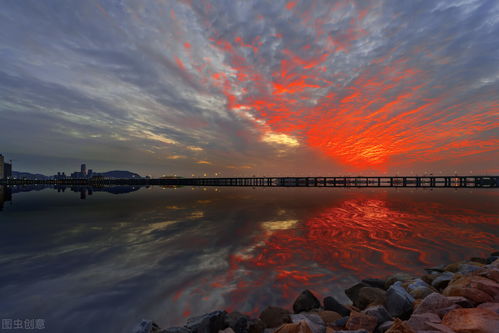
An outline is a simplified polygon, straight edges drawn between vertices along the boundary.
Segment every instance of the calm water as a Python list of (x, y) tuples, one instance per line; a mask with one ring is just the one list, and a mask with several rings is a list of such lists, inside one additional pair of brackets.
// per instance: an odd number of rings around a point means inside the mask
[(8, 189), (0, 189), (0, 203), (4, 201), (0, 217), (0, 318), (44, 318), (47, 332), (128, 332), (143, 318), (155, 319), (161, 326), (180, 325), (187, 317), (218, 309), (237, 310), (255, 315), (266, 305), (290, 306), (301, 289), (309, 288), (321, 296), (333, 295), (346, 302), (342, 290), (365, 276), (380, 277), (399, 271), (422, 273), (423, 267), (485, 255), (499, 246), (498, 192), (494, 190), (441, 189), (429, 190), (340, 189), (212, 188), (151, 188), (117, 188), (94, 192), (47, 189), (13, 193), (11, 202)]

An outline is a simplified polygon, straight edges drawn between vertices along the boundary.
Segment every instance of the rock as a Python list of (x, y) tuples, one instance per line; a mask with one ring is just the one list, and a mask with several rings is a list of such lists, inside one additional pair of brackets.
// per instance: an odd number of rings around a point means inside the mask
[(356, 330), (335, 330), (334, 333), (370, 333), (367, 330), (363, 329), (360, 329)]
[(453, 301), (442, 295), (438, 293), (432, 293), (423, 299), (419, 306), (414, 310), (414, 314), (434, 313), (441, 317), (448, 312), (455, 309), (459, 307)]
[(424, 298), (435, 291), (434, 289), (427, 287), (419, 287), (415, 289), (414, 288), (411, 292), (410, 290), (410, 295), (416, 299), (422, 299)]
[(406, 323), (402, 321), (398, 318), (396, 318), (393, 323), (392, 326), (384, 333), (415, 333)]
[(249, 317), (240, 313), (236, 311), (237, 312), (232, 312), (226, 315), (225, 321), (226, 325), (230, 327), (234, 332), (235, 333), (248, 333), (249, 329)]
[(332, 325), (338, 320), (342, 318), (342, 316), (338, 313), (333, 311), (329, 311), (325, 310), (327, 311), (322, 311), (318, 312), (318, 314), (322, 319), (326, 325)]
[(376, 333), (384, 333), (393, 325), (394, 321), (386, 321), (378, 326), (376, 330)]
[(444, 272), (434, 279), (432, 283), (432, 286), (437, 289), (443, 289), (447, 286), (454, 276), (454, 273), (448, 272)]
[(427, 283), (427, 284), (431, 285), (431, 284), (433, 281), (440, 273), (436, 273), (432, 274), (428, 274), (421, 276), (421, 279)]
[(345, 293), (349, 298), (355, 305), (356, 300), (358, 299), (358, 295), (361, 289), (370, 286), (365, 283), (360, 282), (345, 290)]
[(421, 287), (425, 287), (430, 288), (430, 285), (426, 282), (419, 278), (412, 280), (403, 283), (403, 285), (407, 290), (409, 292), (416, 289)]
[(233, 329), (230, 327), (228, 327), (223, 330), (221, 330), (217, 333), (235, 333)]
[(312, 331), (309, 327), (305, 322), (306, 321), (299, 321), (301, 322), (284, 324), (278, 328), (275, 332), (276, 333), (312, 333)]
[(312, 333), (325, 333), (326, 328), (325, 323), (321, 317), (316, 313), (302, 313), (298, 314), (291, 314), (290, 316), (293, 323), (305, 322), (310, 329)]
[(497, 283), (499, 283), (499, 269), (497, 268), (489, 268), (491, 269), (486, 269), (477, 274), (484, 277), (485, 277), (496, 282)]
[(468, 309), (456, 309), (446, 314), (441, 322), (458, 333), (467, 333), (471, 332), (476, 333), (494, 333), (498, 332), (499, 326), (499, 314), (486, 309), (476, 308), (472, 308)]
[(413, 314), (407, 322), (407, 324), (411, 329), (415, 331), (426, 330), (431, 330), (434, 328), (427, 324), (428, 323), (437, 323), (437, 324), (441, 323), (441, 319), (440, 318), (437, 314), (433, 313), (425, 313), (421, 314)]
[(338, 313), (343, 316), (347, 316), (350, 314), (350, 310), (337, 301), (337, 300), (330, 296), (324, 298), (323, 302), (324, 306), (324, 310), (333, 311)]
[(455, 279), (446, 287), (442, 294), (446, 296), (462, 296), (471, 300), (476, 304), (479, 304), (495, 300), (499, 300), (499, 284), (494, 281), (478, 275), (470, 275), (468, 276), (462, 276)]
[(458, 263), (453, 263), (446, 266), (445, 266), (444, 270), (448, 272), (456, 273), (459, 269), (459, 267), (465, 262), (456, 262)]
[(474, 307), (474, 305), (471, 301), (464, 297), (458, 296), (447, 296), (447, 299), (453, 303), (459, 306), (459, 307), (468, 308)]
[(388, 290), (386, 296), (385, 307), (388, 311), (393, 317), (408, 318), (412, 312), (414, 299), (402, 286), (400, 281), (394, 283)]
[(378, 324), (384, 323), (384, 322), (393, 320), (392, 316), (391, 316), (383, 305), (377, 305), (375, 306), (369, 307), (363, 311), (362, 312), (368, 315), (376, 318)]
[(346, 324), (349, 318), (349, 316), (344, 316), (346, 317), (343, 317), (335, 322), (334, 325), (336, 327), (344, 327)]
[(257, 318), (258, 319), (250, 319), (248, 322), (248, 333), (263, 333), (265, 328), (265, 324), (264, 323), (261, 319)]
[(486, 309), (499, 314), (499, 303), (491, 303), (489, 302), (478, 305), (477, 309), (478, 308)]
[(431, 274), (435, 272), (436, 272), (440, 273), (445, 271), (445, 269), (446, 265), (442, 265), (444, 264), (433, 267), (423, 269), (428, 273)]
[(490, 264), (494, 262), (495, 260), (499, 259), (499, 256), (491, 256), (487, 258), (486, 263), (486, 264)]
[(471, 256), (470, 261), (475, 262), (477, 262), (483, 264), (487, 264), (487, 260), (486, 258), (476, 257), (472, 257)]
[(190, 333), (191, 331), (184, 327), (171, 327), (159, 331), (158, 333)]
[(135, 327), (134, 332), (135, 333), (150, 333), (159, 331), (159, 326), (151, 320), (146, 320), (144, 319)]
[(384, 304), (386, 297), (386, 292), (382, 289), (370, 287), (365, 287), (360, 289), (358, 295), (357, 299), (353, 300), (355, 306), (362, 310), (369, 306), (373, 305), (377, 305)]
[(369, 278), (361, 280), (362, 283), (366, 284), (371, 287), (383, 289), (385, 289), (385, 280), (373, 278)]
[(406, 273), (397, 273), (388, 277), (385, 281), (385, 289), (387, 289), (393, 284), (398, 281), (405, 282), (413, 279), (413, 276), (410, 275)]
[(224, 329), (228, 326), (225, 322), (225, 318), (227, 313), (224, 311), (215, 311), (200, 316), (188, 318), (185, 327), (193, 333), (219, 333), (217, 332)]
[(481, 267), (476, 265), (467, 264), (463, 264), (459, 266), (458, 273), (464, 274), (468, 274), (476, 271), (481, 269)]
[(286, 323), (291, 323), (290, 311), (277, 307), (270, 306), (263, 310), (259, 317), (262, 322), (264, 323), (266, 328), (274, 328)]
[(302, 312), (311, 311), (309, 310), (320, 308), (320, 303), (318, 299), (308, 290), (304, 290), (297, 298), (294, 303), (293, 305), (293, 309), (294, 313), (298, 313)]
[(349, 330), (353, 330), (364, 329), (371, 333), (373, 332), (377, 325), (377, 318), (366, 314), (354, 311), (352, 311), (348, 320), (345, 326)]

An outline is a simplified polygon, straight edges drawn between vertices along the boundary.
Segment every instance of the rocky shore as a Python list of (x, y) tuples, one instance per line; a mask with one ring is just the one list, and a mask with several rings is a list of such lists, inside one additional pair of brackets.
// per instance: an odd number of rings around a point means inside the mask
[(269, 306), (262, 311), (258, 318), (251, 318), (238, 312), (215, 311), (201, 316), (188, 319), (184, 327), (161, 328), (150, 320), (143, 320), (133, 332), (138, 333), (340, 333), (344, 332), (359, 333), (495, 333), (499, 332), (499, 252), (494, 252), (487, 258), (472, 258), (466, 261), (424, 269), (427, 274), (417, 277), (402, 273), (392, 275), (383, 280), (366, 278), (344, 291), (353, 304), (340, 304), (333, 296), (324, 297), (322, 304), (312, 292), (305, 290), (295, 300), (292, 311), (277, 307)]

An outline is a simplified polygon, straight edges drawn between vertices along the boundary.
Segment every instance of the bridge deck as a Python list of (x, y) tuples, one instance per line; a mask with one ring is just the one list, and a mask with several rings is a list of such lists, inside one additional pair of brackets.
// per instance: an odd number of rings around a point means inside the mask
[(188, 178), (144, 179), (76, 179), (54, 180), (0, 180), (0, 184), (12, 185), (19, 184), (56, 184), (79, 185), (149, 185), (194, 186), (238, 186), (261, 187), (392, 187), (433, 188), (437, 187), (446, 188), (495, 188), (499, 187), (499, 176), (394, 176), (372, 177), (359, 177), (243, 177), (221, 178)]

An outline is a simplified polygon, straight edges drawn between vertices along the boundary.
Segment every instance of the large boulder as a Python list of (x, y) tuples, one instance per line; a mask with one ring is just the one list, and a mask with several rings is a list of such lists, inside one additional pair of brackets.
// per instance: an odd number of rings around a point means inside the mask
[(299, 321), (301, 322), (284, 324), (277, 329), (274, 333), (312, 333), (312, 331), (309, 327), (304, 321)]
[(367, 278), (362, 280), (361, 281), (361, 282), (366, 284), (371, 287), (383, 289), (385, 289), (385, 280), (373, 278)]
[(225, 321), (225, 318), (227, 314), (225, 311), (214, 311), (200, 316), (188, 318), (185, 327), (193, 333), (215, 333), (228, 327)]
[(402, 286), (401, 282), (399, 281), (392, 284), (387, 291), (385, 305), (386, 310), (387, 309), (391, 316), (400, 318), (405, 319), (409, 317), (412, 312), (413, 308), (413, 303), (415, 300)]
[(480, 308), (489, 310), (499, 314), (499, 303), (493, 303), (487, 302), (489, 303), (483, 303), (477, 306), (479, 307), (476, 308)]
[(291, 314), (290, 316), (293, 323), (305, 322), (310, 329), (311, 329), (312, 333), (325, 333), (326, 329), (326, 326), (324, 320), (316, 313), (301, 313), (299, 314)]
[(345, 290), (345, 293), (348, 297), (353, 303), (355, 305), (358, 298), (359, 293), (362, 288), (368, 287), (370, 286), (365, 283), (362, 282), (358, 283)]
[(349, 330), (353, 330), (364, 329), (371, 333), (373, 332), (376, 327), (378, 323), (377, 318), (360, 312), (352, 311), (348, 320), (345, 327)]
[(438, 293), (432, 293), (423, 299), (421, 303), (415, 308), (414, 313), (415, 314), (433, 313), (438, 315), (439, 317), (443, 317), (446, 313), (450, 311), (460, 307), (459, 305), (455, 304), (455, 302), (448, 298)]
[(313, 293), (308, 290), (304, 290), (297, 298), (294, 303), (293, 305), (293, 309), (294, 313), (298, 313), (302, 312), (311, 311), (309, 310), (320, 308), (320, 303)]
[(385, 281), (385, 289), (388, 289), (390, 286), (399, 281), (402, 282), (410, 281), (411, 280), (415, 278), (411, 275), (406, 273), (395, 273), (387, 278)]
[(442, 320), (442, 324), (447, 326), (452, 329), (457, 333), (497, 333), (499, 330), (499, 314), (486, 309), (476, 308), (470, 308), (468, 309), (456, 309), (446, 314)]
[(376, 318), (377, 320), (378, 325), (387, 321), (389, 321), (393, 320), (392, 316), (391, 316), (383, 305), (375, 305), (377, 306), (373, 306), (369, 307), (363, 311), (361, 312)]
[(478, 275), (469, 275), (465, 276), (461, 276), (453, 280), (445, 289), (442, 293), (446, 296), (462, 296), (469, 299), (477, 304), (494, 301), (499, 301), (499, 284), (494, 281)]
[(438, 290), (443, 289), (446, 287), (453, 278), (454, 277), (454, 273), (450, 272), (445, 272), (443, 273), (442, 273), (432, 281), (432, 286)]
[(277, 307), (270, 306), (263, 310), (259, 317), (260, 320), (264, 323), (266, 328), (274, 328), (286, 323), (291, 323), (290, 311)]
[(369, 306), (379, 305), (384, 304), (386, 297), (386, 291), (382, 289), (371, 287), (365, 287), (360, 289), (356, 299), (352, 301), (354, 301), (355, 306), (362, 310)]
[(143, 319), (134, 329), (134, 333), (152, 333), (163, 332), (157, 324), (151, 320), (147, 320)]
[(318, 314), (322, 319), (326, 325), (327, 326), (331, 326), (338, 320), (342, 318), (342, 317), (343, 316), (338, 313), (333, 311), (329, 311), (325, 310), (326, 311), (322, 311), (318, 312)]
[(422, 279), (418, 278), (407, 282), (403, 285), (409, 293), (416, 299), (421, 299), (425, 297), (433, 292), (437, 291), (431, 287), (427, 282)]
[(413, 314), (407, 322), (407, 324), (411, 329), (415, 331), (428, 330), (433, 330), (434, 327), (429, 324), (435, 323), (436, 324), (442, 323), (440, 318), (437, 314), (433, 313), (424, 313), (422, 314)]
[(228, 314), (226, 316), (225, 322), (234, 332), (235, 333), (248, 333), (249, 329), (249, 317), (240, 313), (236, 311)]
[(324, 298), (323, 302), (324, 306), (324, 310), (333, 311), (338, 313), (343, 316), (347, 316), (350, 314), (350, 310), (337, 301), (336, 299), (330, 296)]

